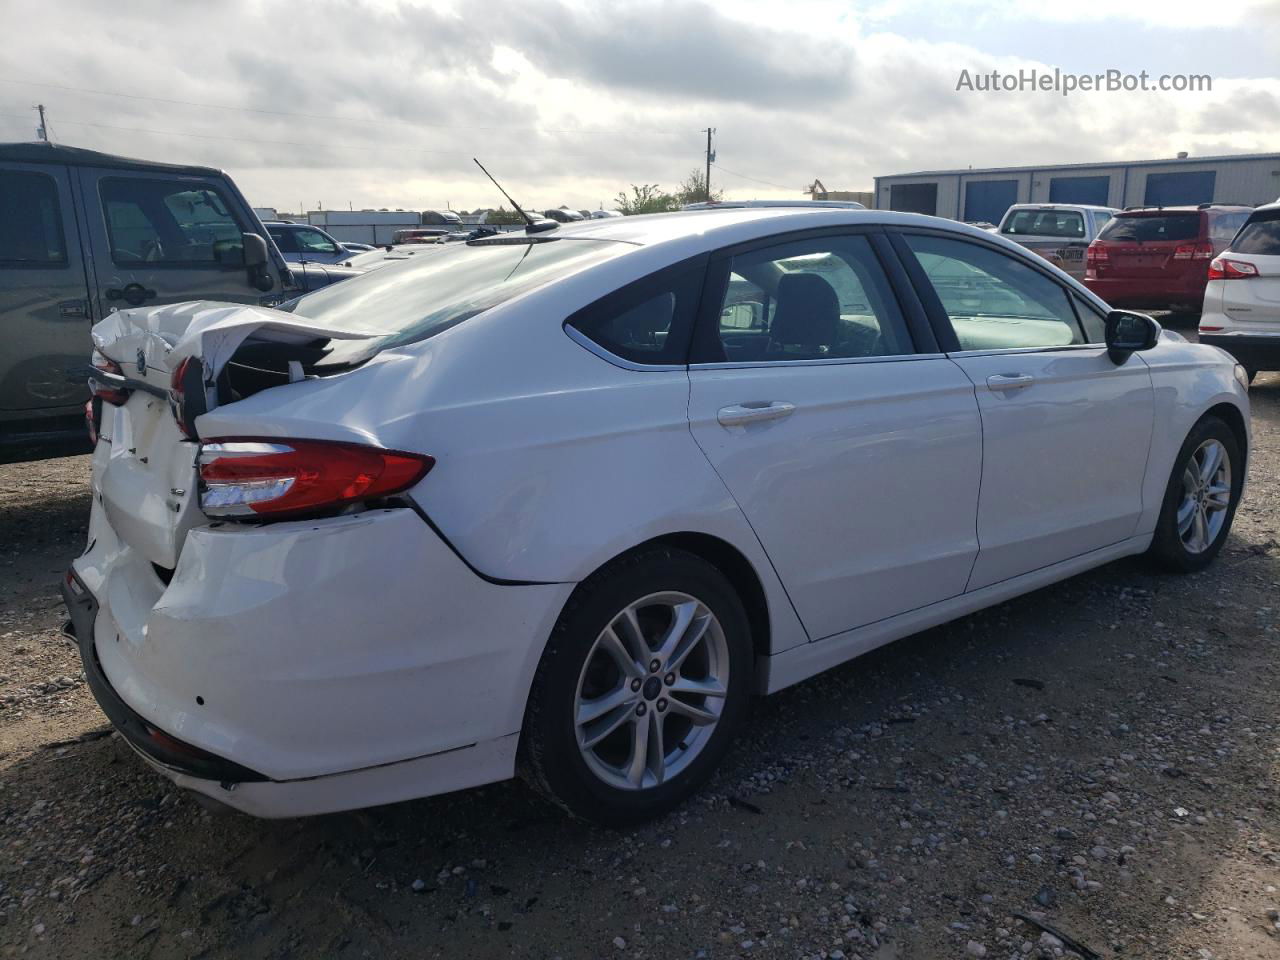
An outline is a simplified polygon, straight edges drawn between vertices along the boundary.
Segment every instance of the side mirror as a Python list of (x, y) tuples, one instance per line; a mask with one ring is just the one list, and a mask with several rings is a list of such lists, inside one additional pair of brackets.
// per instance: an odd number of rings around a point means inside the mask
[(242, 237), (244, 254), (244, 265), (249, 269), (266, 266), (269, 261), (268, 251), (266, 241), (259, 235), (255, 233), (244, 233)]
[(257, 289), (264, 292), (269, 291), (274, 287), (275, 283), (269, 268), (269, 257), (266, 239), (255, 233), (242, 233), (244, 265), (247, 269), (250, 283)]
[(1132, 353), (1151, 349), (1157, 344), (1161, 331), (1160, 325), (1151, 317), (1144, 314), (1121, 310), (1113, 310), (1106, 316), (1105, 339), (1109, 357), (1116, 365), (1123, 364)]

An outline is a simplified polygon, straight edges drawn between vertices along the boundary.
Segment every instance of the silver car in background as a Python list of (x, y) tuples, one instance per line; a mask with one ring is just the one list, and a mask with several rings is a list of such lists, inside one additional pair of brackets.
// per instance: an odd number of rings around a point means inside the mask
[(1119, 211), (1114, 208), (1080, 204), (1027, 204), (1014, 204), (1006, 212), (995, 232), (1033, 251), (1077, 279), (1084, 275), (1086, 249), (1102, 228)]

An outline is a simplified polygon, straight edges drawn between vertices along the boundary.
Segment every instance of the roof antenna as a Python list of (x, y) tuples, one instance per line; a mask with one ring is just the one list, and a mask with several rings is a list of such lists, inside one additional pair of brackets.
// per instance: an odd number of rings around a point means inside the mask
[(514, 209), (525, 221), (527, 227), (532, 227), (535, 222), (511, 197), (492, 176), (476, 157), (472, 159), (477, 165), (494, 184), (508, 201), (512, 203)]

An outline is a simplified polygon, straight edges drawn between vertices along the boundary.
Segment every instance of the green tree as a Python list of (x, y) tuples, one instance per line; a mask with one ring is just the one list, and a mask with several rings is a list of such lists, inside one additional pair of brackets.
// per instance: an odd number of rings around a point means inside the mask
[(485, 223), (491, 225), (524, 224), (523, 218), (513, 210), (511, 211), (506, 210), (503, 206), (499, 206), (496, 210), (489, 210), (485, 218)]
[(704, 170), (695, 168), (682, 182), (675, 195), (680, 205), (711, 200), (718, 201), (723, 199), (723, 190), (714, 190), (709, 199), (707, 195), (707, 178)]
[(616, 198), (616, 207), (625, 215), (647, 214), (676, 211), (680, 208), (681, 202), (677, 196), (665, 192), (656, 184), (647, 184), (639, 185), (631, 184), (631, 197), (621, 191)]

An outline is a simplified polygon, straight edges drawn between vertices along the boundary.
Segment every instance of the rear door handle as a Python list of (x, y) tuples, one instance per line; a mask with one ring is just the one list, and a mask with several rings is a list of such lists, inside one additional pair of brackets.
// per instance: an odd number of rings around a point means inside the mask
[(1034, 382), (1034, 376), (1020, 374), (1007, 374), (1003, 375), (992, 375), (987, 378), (987, 386), (993, 391), (1011, 391), (1026, 388)]
[(718, 422), (725, 427), (750, 423), (777, 420), (787, 417), (796, 410), (794, 404), (782, 401), (749, 401), (723, 407), (718, 412)]

